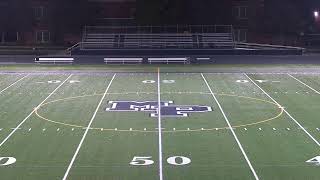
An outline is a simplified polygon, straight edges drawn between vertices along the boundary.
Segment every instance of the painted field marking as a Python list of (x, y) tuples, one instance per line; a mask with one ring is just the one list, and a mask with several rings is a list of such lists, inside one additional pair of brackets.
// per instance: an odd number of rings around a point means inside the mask
[(158, 107), (157, 111), (158, 115), (158, 137), (159, 159), (159, 180), (163, 180), (163, 173), (162, 150), (162, 134), (161, 117), (161, 101), (160, 84), (160, 68), (158, 68), (157, 73), (157, 83), (158, 103)]
[(318, 94), (320, 94), (320, 92), (316, 90), (310, 86), (303, 82), (297, 78), (291, 75), (292, 74), (286, 74), (297, 81), (307, 87), (313, 91)]
[[(294, 118), (293, 117), (286, 109), (283, 109), (286, 114), (303, 130), (320, 148), (320, 144), (304, 127)], [(257, 84), (245, 73), (244, 75), (257, 87), (267, 96), (275, 103), (280, 107), (283, 107), (265, 91)]]
[(0, 91), (0, 95), (1, 94), (8, 89), (16, 84), (24, 79), (30, 75), (28, 74), (24, 76), (11, 84), (5, 88)]
[(111, 86), (112, 83), (115, 78), (116, 74), (114, 74), (105, 91), (99, 103), (96, 108), (94, 113), (87, 127), (86, 128), (85, 133), (84, 133), (82, 138), (75, 152), (67, 169), (63, 178), (63, 180), (66, 180), (73, 164), (77, 156), (84, 141), (90, 129), (94, 119), (95, 119), (97, 113), (104, 99), (107, 94), (108, 91)]
[(203, 74), (202, 72), (201, 75), (211, 94), (218, 106), (225, 120), (228, 125), (228, 126), (234, 137), (243, 155), (248, 165), (249, 166), (252, 173), (256, 180), (259, 180), (259, 178), (256, 173), (256, 172), (251, 163), (238, 138), (232, 127), (230, 122), (220, 104), (218, 100), (212, 90), (206, 79)]
[(16, 132), (18, 128), (20, 128), (21, 125), (24, 124), (24, 123), (38, 108), (48, 99), (65, 83), (68, 79), (72, 77), (72, 74), (70, 74), (65, 80), (48, 95), (37, 107), (35, 107), (33, 111), (19, 123), (13, 131), (0, 143), (0, 147)]

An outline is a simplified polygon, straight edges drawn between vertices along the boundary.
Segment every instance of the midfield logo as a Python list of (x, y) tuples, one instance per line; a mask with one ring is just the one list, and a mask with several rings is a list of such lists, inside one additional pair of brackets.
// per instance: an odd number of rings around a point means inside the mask
[[(140, 102), (136, 101), (110, 101), (107, 103), (112, 105), (106, 109), (106, 111), (131, 112), (150, 112), (150, 116), (153, 117), (158, 117), (158, 102), (156, 101), (144, 101)], [(159, 104), (161, 104), (161, 116), (164, 117), (187, 117), (191, 113), (199, 113), (208, 112), (212, 111), (212, 108), (208, 106), (192, 105), (175, 105), (174, 106), (173, 101), (163, 101)]]

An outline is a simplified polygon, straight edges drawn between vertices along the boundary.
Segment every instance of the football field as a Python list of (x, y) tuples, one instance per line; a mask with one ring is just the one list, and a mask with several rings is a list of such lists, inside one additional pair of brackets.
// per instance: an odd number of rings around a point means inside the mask
[(319, 180), (320, 174), (320, 74), (314, 73), (223, 73), (164, 73), (159, 69), (155, 69), (153, 73), (55, 73), (0, 73), (0, 179), (11, 180), (148, 180)]

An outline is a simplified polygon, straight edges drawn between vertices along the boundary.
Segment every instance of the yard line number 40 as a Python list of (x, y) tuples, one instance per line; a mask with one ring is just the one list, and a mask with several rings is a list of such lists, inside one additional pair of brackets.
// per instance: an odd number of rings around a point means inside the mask
[[(154, 164), (154, 161), (152, 160), (152, 156), (134, 156), (131, 162), (130, 161), (130, 165), (137, 166), (146, 166)], [(191, 159), (188, 158), (183, 156), (172, 156), (167, 159), (167, 163), (173, 165), (177, 166), (181, 166), (186, 165), (191, 163)]]

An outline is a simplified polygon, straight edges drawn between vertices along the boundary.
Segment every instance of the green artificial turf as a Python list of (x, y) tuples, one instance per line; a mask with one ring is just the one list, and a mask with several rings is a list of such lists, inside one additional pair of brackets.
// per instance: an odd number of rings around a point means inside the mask
[[(40, 73), (22, 74), (0, 74), (0, 169), (1, 179), (10, 180), (22, 179), (29, 180), (53, 180), (60, 179), (81, 180), (143, 180), (248, 180), (252, 179), (275, 180), (319, 180), (320, 162), (308, 163), (308, 160), (319, 156), (320, 122), (320, 92), (320, 75), (315, 73), (281, 74), (205, 73), (159, 73), (160, 82), (158, 86), (158, 75), (156, 66), (146, 69), (151, 73), (141, 73), (123, 72), (113, 73), (111, 68), (108, 73), (80, 74), (61, 73), (51, 74)], [(151, 116), (155, 111), (144, 112), (138, 111), (107, 111), (114, 101), (158, 102), (159, 94), (161, 101), (173, 101), (171, 105), (208, 106), (213, 111), (188, 113), (188, 117), (166, 117), (163, 113), (161, 118)], [(1, 70), (14, 71), (31, 70), (25, 67), (12, 66)], [(16, 162), (6, 165), (9, 159), (15, 158)], [(148, 161), (151, 165), (140, 165)], [(159, 121), (163, 129), (159, 130)], [(135, 162), (134, 158), (143, 159)], [(163, 162), (158, 162), (161, 156)], [(86, 130), (89, 124), (91, 129)]]

